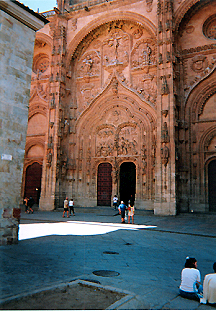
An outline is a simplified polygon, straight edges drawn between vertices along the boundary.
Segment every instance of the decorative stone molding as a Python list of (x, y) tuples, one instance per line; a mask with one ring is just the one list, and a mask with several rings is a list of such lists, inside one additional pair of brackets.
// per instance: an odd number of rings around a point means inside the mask
[(207, 38), (216, 40), (216, 14), (215, 14), (211, 16), (204, 22), (203, 27), (203, 33)]
[(153, 0), (146, 0), (146, 8), (147, 6), (146, 10), (147, 12), (151, 12), (152, 10), (152, 6)]
[(29, 110), (28, 119), (33, 118), (31, 117), (38, 113), (43, 115), (43, 116), (47, 117), (47, 105), (46, 105), (40, 101), (35, 101), (37, 102), (32, 102), (30, 105)]
[(50, 61), (48, 55), (43, 53), (38, 54), (35, 58), (34, 56), (33, 63), (33, 70), (36, 74), (39, 73), (44, 73), (48, 68), (50, 64)]
[(208, 64), (207, 61), (207, 57), (204, 55), (198, 55), (194, 57), (193, 57), (191, 61), (191, 69), (196, 72), (200, 72), (205, 70)]
[(48, 23), (48, 20), (42, 16), (36, 13), (32, 10), (23, 5), (23, 4), (11, 1), (1, 1), (0, 4), (0, 8), (8, 14), (15, 18), (18, 21), (22, 23), (33, 30), (36, 31), (40, 29), (44, 26), (44, 24)]

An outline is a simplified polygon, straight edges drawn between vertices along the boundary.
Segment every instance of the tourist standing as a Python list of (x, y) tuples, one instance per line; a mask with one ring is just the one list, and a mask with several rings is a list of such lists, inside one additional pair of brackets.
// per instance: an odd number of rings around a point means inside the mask
[(123, 201), (121, 201), (121, 203), (118, 208), (119, 210), (119, 214), (121, 214), (121, 222), (124, 223), (125, 223), (125, 212), (127, 208), (127, 207)]
[(68, 207), (69, 203), (68, 201), (68, 197), (66, 197), (66, 199), (64, 201), (64, 209), (62, 217), (64, 217), (65, 213), (66, 212), (67, 212), (67, 216), (69, 219), (69, 211)]
[(25, 213), (28, 213), (28, 199), (26, 196), (24, 199), (25, 209)]
[(73, 212), (73, 216), (75, 216), (74, 207), (74, 202), (73, 199), (69, 200), (69, 212), (71, 216), (71, 210)]
[(29, 214), (31, 211), (33, 213), (34, 212), (32, 208), (35, 202), (34, 201), (33, 197), (31, 195), (28, 201), (28, 210)]
[(113, 204), (115, 211), (117, 208), (118, 202), (118, 198), (116, 194), (113, 198)]
[(132, 224), (134, 224), (134, 210), (135, 210), (133, 205), (132, 207), (129, 203), (128, 210), (128, 223), (130, 223), (130, 216), (132, 219)]

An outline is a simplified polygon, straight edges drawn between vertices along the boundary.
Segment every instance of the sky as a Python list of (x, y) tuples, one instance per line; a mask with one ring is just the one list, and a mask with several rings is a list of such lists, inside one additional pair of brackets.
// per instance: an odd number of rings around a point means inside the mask
[(40, 14), (41, 12), (48, 11), (53, 9), (53, 7), (57, 7), (56, 0), (20, 0), (18, 1), (22, 3), (26, 6), (27, 6), (34, 11), (37, 12), (38, 7), (39, 9)]

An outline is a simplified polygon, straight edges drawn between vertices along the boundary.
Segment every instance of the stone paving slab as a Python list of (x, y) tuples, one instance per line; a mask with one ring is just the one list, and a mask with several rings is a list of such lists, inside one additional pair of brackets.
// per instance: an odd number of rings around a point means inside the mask
[[(1, 256), (2, 268), (0, 275), (2, 281), (1, 298), (3, 299), (18, 294), (63, 282), (68, 282), (78, 279), (90, 279), (104, 286), (110, 286), (123, 290), (127, 290), (134, 293), (135, 297), (123, 306), (119, 306), (118, 309), (161, 309), (192, 310), (198, 309), (205, 310), (216, 310), (212, 306), (204, 305), (182, 298), (178, 296), (178, 287), (180, 283), (180, 275), (186, 256), (195, 256), (198, 260), (198, 265), (203, 280), (205, 274), (212, 273), (212, 263), (216, 261), (215, 234), (215, 216), (191, 215), (181, 215), (173, 217), (160, 217), (140, 212), (139, 218), (135, 217), (135, 222), (141, 225), (149, 224), (158, 226), (156, 228), (131, 230), (129, 225), (125, 224), (125, 229), (120, 229), (101, 234), (87, 235), (70, 235), (62, 236), (54, 235), (20, 241), (17, 245), (1, 246)], [(92, 208), (92, 212), (76, 208), (76, 217), (62, 218), (62, 211), (50, 212), (37, 211), (33, 214), (22, 214), (21, 224), (38, 223), (67, 223), (87, 222), (95, 222), (101, 227), (104, 223), (118, 225), (121, 217), (112, 209), (102, 209), (96, 210)], [(118, 272), (119, 276), (111, 277), (96, 276), (92, 273), (96, 270), (110, 270)]]

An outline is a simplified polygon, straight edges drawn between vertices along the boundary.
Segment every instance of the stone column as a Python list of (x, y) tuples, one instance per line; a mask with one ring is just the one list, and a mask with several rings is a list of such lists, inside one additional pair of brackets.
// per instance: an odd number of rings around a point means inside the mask
[(171, 56), (173, 53), (173, 45), (172, 47), (173, 39), (172, 31), (173, 17), (173, 0), (158, 0), (158, 6), (157, 10), (158, 18), (158, 32), (157, 36), (158, 42), (158, 80), (157, 82), (158, 86), (157, 115), (157, 141), (156, 160), (157, 158), (155, 175), (156, 181), (156, 194), (154, 206), (154, 213), (157, 215), (176, 215), (176, 199), (175, 176), (175, 161), (174, 116), (175, 118), (174, 109), (173, 78), (173, 66)]

